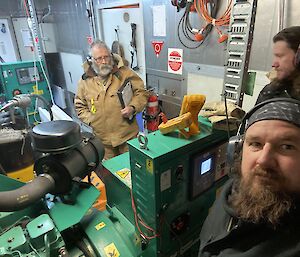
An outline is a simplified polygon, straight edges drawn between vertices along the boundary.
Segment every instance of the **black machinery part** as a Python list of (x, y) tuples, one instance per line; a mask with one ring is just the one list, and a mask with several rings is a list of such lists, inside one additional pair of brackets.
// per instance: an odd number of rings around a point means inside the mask
[(82, 141), (82, 137), (80, 131), (80, 126), (76, 123), (72, 121), (60, 120), (55, 120), (57, 121), (44, 122), (36, 126), (32, 130), (32, 136), (33, 146), (34, 150), (45, 153), (57, 153), (65, 151), (75, 147)]
[[(4, 192), (0, 192), (0, 211), (16, 211), (28, 207), (48, 193), (57, 194), (67, 194), (72, 188), (72, 182), (74, 178), (83, 178), (88, 175), (100, 165), (104, 155), (104, 147), (100, 140), (91, 134), (80, 136), (80, 143), (79, 139), (77, 124), (71, 121), (51, 121), (46, 127), (42, 124), (37, 125), (35, 130), (37, 135), (32, 137), (33, 140), (37, 139), (38, 142), (33, 141), (34, 145), (39, 147), (39, 149), (45, 149), (51, 152), (46, 154), (35, 162), (34, 169), (38, 175), (33, 181), (21, 187), (14, 190)], [(50, 133), (48, 138), (46, 134), (47, 130)], [(53, 133), (48, 129), (53, 127)], [(58, 141), (62, 141), (66, 140), (67, 144)], [(47, 147), (47, 142), (51, 145)], [(76, 124), (76, 125), (70, 124), (70, 122)], [(59, 139), (55, 138), (56, 134)], [(50, 139), (54, 140), (53, 144)], [(71, 131), (72, 127), (75, 131)]]
[(31, 141), (29, 135), (24, 133), (24, 131), (20, 130), (15, 130), (11, 128), (7, 128), (3, 129), (0, 129), (0, 145), (1, 159), (0, 163), (5, 173), (13, 172), (28, 167), (34, 163), (33, 152), (31, 146)]

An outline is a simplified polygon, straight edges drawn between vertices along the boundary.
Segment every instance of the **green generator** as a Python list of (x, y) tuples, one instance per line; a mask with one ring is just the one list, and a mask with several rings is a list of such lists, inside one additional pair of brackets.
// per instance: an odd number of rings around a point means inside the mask
[[(220, 188), (227, 179), (226, 154), (228, 135), (223, 131), (212, 131), (211, 123), (207, 120), (200, 117), (201, 131), (200, 135), (185, 139), (177, 131), (163, 136), (158, 130), (144, 137), (129, 141), (129, 153), (118, 156), (103, 163), (105, 170), (101, 178), (106, 185), (107, 199), (107, 214), (103, 213), (97, 215), (97, 221), (113, 227), (118, 227), (116, 235), (106, 228), (95, 230), (96, 223), (83, 226), (85, 231), (95, 244), (95, 248), (100, 240), (102, 246), (97, 249), (104, 256), (108, 256), (105, 247), (114, 244), (114, 251), (123, 256), (141, 256), (145, 257), (164, 256), (172, 257), (179, 256), (197, 256), (199, 244), (199, 236), (201, 228), (210, 208), (213, 203)], [(115, 219), (108, 219), (108, 225), (105, 220), (112, 215)], [(119, 242), (118, 237), (124, 238)]]
[[(130, 257), (196, 257), (198, 254), (200, 230), (209, 210), (216, 198), (219, 190), (227, 179), (226, 154), (228, 135), (223, 131), (213, 131), (211, 124), (207, 119), (199, 117), (201, 133), (188, 139), (184, 138), (176, 131), (164, 136), (158, 131), (129, 141), (129, 152), (103, 162), (104, 169), (100, 171), (101, 180), (106, 184), (107, 202), (106, 210), (100, 211), (91, 207), (98, 195), (94, 187), (85, 188), (75, 181), (72, 191), (61, 200), (57, 197), (48, 196), (38, 203), (28, 207), (24, 210), (12, 212), (0, 212), (0, 223), (2, 230), (0, 234), (0, 255), (8, 257), (19, 256), (47, 256)], [(9, 184), (11, 189), (20, 186), (19, 182), (15, 185), (11, 180), (0, 176), (0, 191), (7, 191)], [(74, 157), (67, 155), (70, 171), (81, 168), (73, 165)], [(57, 170), (56, 174), (63, 176), (63, 171)], [(84, 158), (89, 159), (88, 153)], [(46, 171), (50, 168), (44, 167)]]
[[(1, 83), (0, 88), (0, 105), (10, 100), (15, 96), (21, 94), (34, 94), (43, 96), (46, 100), (51, 101), (50, 94), (46, 79), (43, 71), (40, 62), (28, 61), (23, 62), (5, 63), (0, 63), (0, 72), (1, 70), (0, 79)], [(27, 111), (28, 111), (29, 120), (31, 124), (35, 123), (39, 118), (38, 111), (35, 102), (35, 98), (33, 98), (30, 106)]]

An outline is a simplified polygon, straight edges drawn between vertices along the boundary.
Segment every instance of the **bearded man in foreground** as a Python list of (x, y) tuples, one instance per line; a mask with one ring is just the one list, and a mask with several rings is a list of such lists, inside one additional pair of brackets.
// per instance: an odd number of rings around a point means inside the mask
[(280, 257), (300, 256), (300, 131), (300, 102), (294, 99), (277, 98), (262, 103), (248, 114), (248, 118), (244, 121), (245, 131), (242, 143), (242, 157), (240, 166), (235, 172), (234, 176), (225, 184), (221, 196), (217, 199), (202, 228), (200, 236), (200, 244), (199, 257), (221, 256), (225, 257)]

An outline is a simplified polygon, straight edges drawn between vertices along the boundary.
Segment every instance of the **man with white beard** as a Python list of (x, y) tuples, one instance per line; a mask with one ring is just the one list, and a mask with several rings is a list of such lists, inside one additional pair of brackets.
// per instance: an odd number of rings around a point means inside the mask
[(220, 197), (216, 201), (203, 226), (200, 235), (200, 242), (199, 257), (210, 257), (214, 256), (231, 257), (283, 257), (300, 256), (300, 119), (300, 102), (295, 99), (281, 98), (275, 98), (261, 103), (255, 107), (246, 115), (246, 119), (242, 123), (245, 129), (244, 135), (240, 137), (241, 140), (233, 141), (237, 147), (236, 152), (242, 151), (240, 167), (235, 170), (232, 178), (225, 184)]
[[(146, 105), (149, 94), (144, 88), (144, 84), (140, 77), (131, 69), (125, 66), (121, 57), (116, 54), (112, 54), (110, 50), (103, 41), (97, 40), (91, 44), (90, 51), (91, 61), (87, 61), (83, 65), (85, 72), (78, 83), (78, 88), (74, 103), (79, 118), (85, 123), (91, 126), (96, 134), (105, 146), (105, 154), (104, 159), (108, 159), (125, 152), (128, 151), (127, 141), (135, 137), (138, 133), (138, 126), (135, 117), (131, 119), (137, 112), (141, 112)], [(117, 93), (120, 88), (126, 81), (130, 81), (133, 95), (128, 105), (123, 108), (120, 101)]]

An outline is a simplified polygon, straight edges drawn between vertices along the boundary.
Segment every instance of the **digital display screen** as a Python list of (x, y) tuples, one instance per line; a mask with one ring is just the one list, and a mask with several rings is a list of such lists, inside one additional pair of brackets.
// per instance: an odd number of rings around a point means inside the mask
[(19, 70), (19, 74), (21, 78), (28, 77), (29, 77), (29, 73), (27, 69), (25, 70), (21, 69), (23, 70)]
[(212, 162), (212, 158), (210, 158), (205, 160), (201, 163), (200, 170), (200, 174), (202, 175), (211, 170)]

